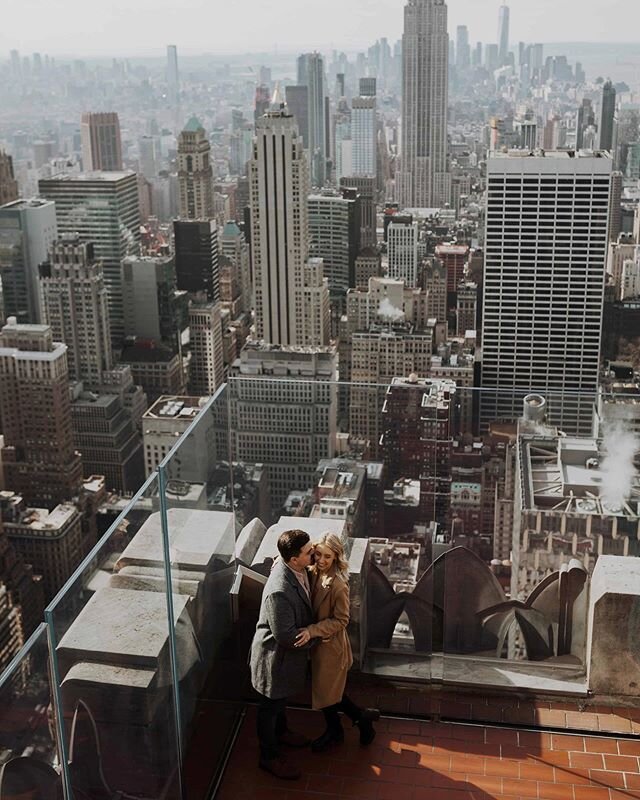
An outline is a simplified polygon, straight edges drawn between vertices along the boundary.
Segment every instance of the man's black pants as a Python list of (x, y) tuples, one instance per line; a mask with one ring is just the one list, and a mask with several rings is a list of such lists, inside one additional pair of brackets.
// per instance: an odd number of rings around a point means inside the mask
[(257, 733), (260, 749), (261, 760), (269, 761), (279, 756), (278, 738), (284, 734), (287, 730), (286, 710), (287, 698), (273, 699), (260, 695), (257, 717)]

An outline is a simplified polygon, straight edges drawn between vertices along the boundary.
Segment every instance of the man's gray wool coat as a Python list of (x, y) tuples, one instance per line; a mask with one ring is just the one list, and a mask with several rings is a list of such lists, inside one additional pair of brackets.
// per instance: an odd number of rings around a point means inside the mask
[(305, 686), (309, 659), (308, 650), (316, 643), (313, 639), (305, 647), (294, 648), (295, 639), (300, 629), (313, 623), (312, 610), (309, 598), (293, 572), (280, 558), (274, 566), (263, 591), (259, 619), (251, 648), (250, 661), (252, 685), (261, 694), (272, 699), (280, 699), (292, 696), (303, 690)]

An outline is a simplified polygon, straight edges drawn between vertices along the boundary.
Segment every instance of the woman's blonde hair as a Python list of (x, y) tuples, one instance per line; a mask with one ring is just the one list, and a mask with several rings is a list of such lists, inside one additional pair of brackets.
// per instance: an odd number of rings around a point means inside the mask
[(325, 533), (318, 541), (314, 542), (314, 546), (320, 545), (328, 547), (333, 553), (335, 557), (335, 565), (337, 574), (347, 583), (349, 580), (349, 564), (345, 555), (343, 542), (340, 537), (333, 533)]

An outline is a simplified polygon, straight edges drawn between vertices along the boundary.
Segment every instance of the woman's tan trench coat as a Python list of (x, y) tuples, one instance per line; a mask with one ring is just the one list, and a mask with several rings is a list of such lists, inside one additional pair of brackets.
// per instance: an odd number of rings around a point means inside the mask
[(321, 637), (321, 641), (312, 651), (311, 659), (312, 677), (312, 704), (314, 709), (320, 709), (340, 702), (344, 692), (348, 672), (353, 662), (352, 651), (347, 632), (350, 615), (350, 605), (349, 586), (332, 568), (327, 576), (320, 576), (312, 570), (310, 574), (311, 599), (315, 623), (308, 627), (311, 637)]

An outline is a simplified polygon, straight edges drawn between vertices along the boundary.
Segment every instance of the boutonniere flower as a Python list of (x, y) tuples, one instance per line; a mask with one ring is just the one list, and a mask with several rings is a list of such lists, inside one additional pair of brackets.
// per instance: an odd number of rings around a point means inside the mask
[(334, 578), (327, 575), (323, 575), (321, 579), (321, 585), (323, 589), (326, 589), (330, 587), (332, 583), (333, 579)]

